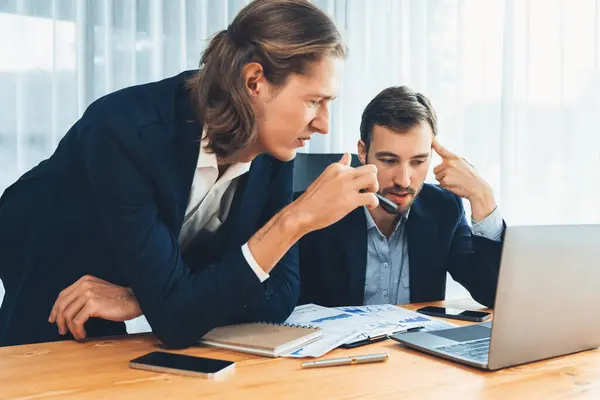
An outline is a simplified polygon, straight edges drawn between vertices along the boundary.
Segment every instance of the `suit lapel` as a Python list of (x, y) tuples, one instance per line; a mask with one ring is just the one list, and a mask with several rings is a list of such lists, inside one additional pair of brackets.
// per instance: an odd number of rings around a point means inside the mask
[(178, 150), (179, 162), (177, 163), (178, 169), (175, 175), (177, 182), (176, 186), (175, 211), (175, 217), (174, 228), (178, 234), (182, 227), (186, 209), (188, 204), (192, 184), (196, 168), (200, 150), (200, 137), (202, 130), (202, 126), (199, 122), (193, 121), (186, 121), (181, 124), (182, 133), (178, 139)]
[(342, 246), (342, 254), (346, 255), (345, 260), (340, 260), (337, 262), (345, 262), (348, 274), (349, 282), (349, 299), (352, 304), (362, 304), (364, 297), (364, 291), (367, 255), (367, 232), (365, 211), (363, 207), (359, 207), (344, 218), (339, 224), (340, 228), (338, 233)]
[[(205, 251), (219, 253), (225, 248), (232, 246), (242, 246), (258, 229), (258, 220), (264, 205), (264, 200), (268, 193), (271, 164), (260, 156), (253, 161), (249, 172), (241, 176), (227, 217), (219, 229), (209, 238), (205, 238), (202, 247)], [(195, 251), (200, 244), (193, 240), (189, 247), (191, 251)]]
[(228, 243), (232, 243), (236, 245), (240, 245), (244, 243), (260, 228), (258, 225), (260, 215), (264, 207), (265, 200), (269, 193), (269, 188), (271, 172), (271, 163), (266, 160), (264, 156), (258, 156), (252, 163), (249, 172), (244, 175), (238, 184), (231, 207), (230, 212), (225, 222), (218, 232), (225, 234), (229, 237)]
[(429, 272), (435, 267), (436, 252), (434, 251), (435, 239), (437, 235), (438, 225), (436, 221), (432, 219), (432, 214), (425, 206), (418, 196), (411, 208), (409, 217), (407, 221), (407, 239), (409, 258), (411, 302), (418, 302), (426, 300), (429, 276)]

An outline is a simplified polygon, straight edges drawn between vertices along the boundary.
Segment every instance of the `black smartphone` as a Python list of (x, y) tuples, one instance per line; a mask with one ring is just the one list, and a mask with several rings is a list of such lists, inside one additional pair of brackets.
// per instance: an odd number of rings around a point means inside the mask
[(130, 367), (136, 369), (148, 370), (149, 371), (171, 373), (189, 376), (197, 376), (208, 379), (213, 379), (217, 380), (228, 376), (235, 371), (235, 364), (231, 361), (199, 357), (181, 354), (156, 351), (144, 355), (130, 361)]
[(491, 314), (487, 312), (466, 310), (451, 308), (443, 307), (427, 306), (417, 310), (417, 312), (430, 316), (446, 318), (470, 321), (475, 322), (481, 322), (486, 320), (490, 318)]

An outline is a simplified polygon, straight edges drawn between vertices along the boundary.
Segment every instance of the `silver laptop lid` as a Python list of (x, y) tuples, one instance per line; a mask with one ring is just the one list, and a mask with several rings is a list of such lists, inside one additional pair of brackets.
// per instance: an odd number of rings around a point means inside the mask
[(490, 370), (593, 348), (600, 347), (600, 320), (597, 308), (600, 304), (600, 225), (508, 227), (505, 236), (498, 287), (496, 297), (489, 362)]

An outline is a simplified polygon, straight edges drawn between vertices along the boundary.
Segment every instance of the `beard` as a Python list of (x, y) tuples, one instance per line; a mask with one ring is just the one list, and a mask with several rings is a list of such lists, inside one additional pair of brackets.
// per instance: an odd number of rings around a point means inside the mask
[(404, 187), (397, 185), (391, 187), (385, 188), (379, 191), (378, 193), (389, 200), (393, 201), (397, 206), (396, 214), (401, 215), (405, 214), (410, 208), (414, 202), (418, 193), (421, 191), (422, 185), (417, 188), (410, 187)]

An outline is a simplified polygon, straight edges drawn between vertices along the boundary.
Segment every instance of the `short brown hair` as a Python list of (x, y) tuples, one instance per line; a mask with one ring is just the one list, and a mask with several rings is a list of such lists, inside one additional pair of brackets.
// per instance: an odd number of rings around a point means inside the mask
[(266, 79), (275, 86), (283, 85), (291, 73), (304, 74), (310, 63), (327, 56), (345, 57), (346, 49), (340, 34), (332, 20), (320, 9), (306, 0), (254, 0), (241, 10), (227, 29), (219, 32), (212, 38), (200, 61), (200, 71), (188, 81), (199, 112), (199, 118), (206, 128), (208, 150), (214, 152), (219, 158), (230, 159), (256, 140), (257, 134), (255, 117), (242, 75), (243, 66), (251, 62), (258, 62), (263, 68)]
[(379, 125), (395, 131), (402, 132), (406, 131), (424, 122), (429, 123), (434, 136), (437, 135), (437, 118), (436, 113), (427, 97), (420, 93), (416, 93), (406, 86), (401, 86), (397, 87), (389, 87), (380, 92), (376, 97), (372, 99), (363, 112), (361, 120), (360, 131), (361, 139), (365, 144), (368, 153), (370, 145), (372, 130), (374, 125)]

